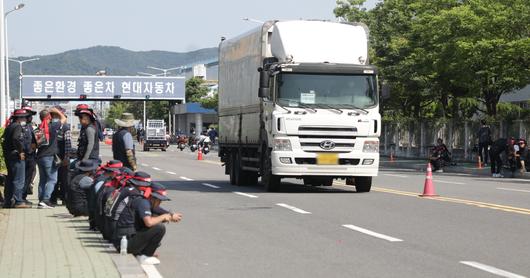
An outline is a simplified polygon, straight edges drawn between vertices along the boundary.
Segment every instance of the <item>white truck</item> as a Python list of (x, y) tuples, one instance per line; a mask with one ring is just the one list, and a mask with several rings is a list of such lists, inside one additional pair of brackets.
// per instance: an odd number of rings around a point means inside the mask
[(364, 24), (298, 20), (294, 21), (268, 21), (258, 28), (233, 39), (223, 40), (220, 45), (219, 66), (219, 155), (232, 184), (243, 185), (256, 183), (259, 175), (267, 191), (279, 191), (282, 177), (303, 179), (305, 185), (332, 185), (334, 179), (344, 179), (348, 185), (355, 185), (357, 192), (367, 192), (371, 190), (372, 178), (378, 174), (381, 119), (379, 108), (377, 69), (369, 64), (368, 53), (368, 29)]
[(151, 149), (161, 149), (162, 151), (166, 151), (168, 146), (168, 142), (166, 138), (166, 129), (164, 120), (148, 120), (145, 129), (145, 135), (143, 147), (143, 151), (147, 152)]

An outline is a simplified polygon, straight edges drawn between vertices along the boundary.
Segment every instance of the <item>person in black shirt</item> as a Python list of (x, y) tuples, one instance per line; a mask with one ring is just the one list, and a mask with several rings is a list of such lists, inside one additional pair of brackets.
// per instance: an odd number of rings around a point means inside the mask
[(96, 119), (94, 114), (89, 110), (80, 110), (75, 113), (79, 116), (79, 120), (82, 127), (80, 131), (79, 140), (78, 139), (77, 158), (79, 160), (85, 160), (89, 159), (97, 161), (98, 165), (100, 163), (99, 152), (99, 137), (97, 132)]
[(486, 166), (488, 162), (489, 158), (489, 153), (488, 149), (489, 147), (492, 143), (491, 135), (491, 131), (490, 127), (486, 124), (486, 121), (482, 120), (481, 123), (482, 125), (478, 132), (478, 138), (479, 142), (478, 149), (480, 159), (482, 163)]
[[(58, 156), (57, 136), (62, 125), (66, 122), (66, 118), (60, 111), (55, 108), (51, 108), (48, 110), (41, 110), (40, 115), (41, 123), (40, 127), (48, 139), (48, 144), (39, 146), (37, 153), (37, 162), (39, 169), (39, 201), (38, 208), (51, 208), (54, 206), (50, 201), (51, 195), (55, 187), (57, 180), (58, 165), (61, 165), (57, 163)], [(58, 114), (60, 118), (59, 122), (52, 122), (51, 113)]]
[(23, 198), (25, 175), (25, 163), (24, 140), (24, 130), (23, 128), (26, 124), (26, 117), (29, 115), (25, 109), (18, 109), (14, 111), (12, 118), (13, 122), (5, 129), (2, 147), (8, 172), (4, 192), (4, 208), (12, 208), (14, 199), (14, 208), (28, 208), (32, 207), (26, 203)]
[[(62, 200), (64, 204), (68, 183), (68, 167), (70, 163), (70, 158), (75, 155), (72, 151), (71, 135), (70, 126), (68, 123), (64, 123), (59, 130), (57, 135), (57, 139), (58, 155), (62, 162), (58, 169), (58, 180), (55, 187), (50, 200), (52, 204), (56, 205), (58, 199)], [(52, 113), (52, 122), (60, 122), (61, 118), (59, 114)], [(54, 106), (66, 117), (66, 110), (59, 106)]]
[(143, 172), (136, 172), (134, 177), (127, 182), (131, 185), (124, 188), (125, 193), (122, 193), (122, 198), (129, 197), (130, 201), (125, 209), (119, 214), (113, 238), (113, 242), (118, 250), (120, 246), (120, 241), (123, 236), (127, 236), (128, 244), (127, 252), (136, 255), (141, 264), (160, 264), (159, 260), (153, 256), (161, 241), (165, 233), (165, 226), (161, 223), (170, 222), (178, 222), (182, 219), (182, 215), (178, 213), (172, 213), (160, 207), (160, 202), (170, 200), (166, 195), (166, 190), (161, 184), (155, 183), (150, 181), (150, 176)]
[(33, 181), (35, 177), (36, 171), (37, 160), (36, 155), (36, 141), (33, 127), (32, 125), (33, 117), (36, 113), (31, 107), (27, 106), (23, 107), (29, 114), (26, 120), (26, 124), (24, 127), (24, 141), (25, 163), (25, 188), (23, 194), (23, 198), (28, 205), (32, 205), (33, 204), (27, 200), (27, 195), (33, 194)]
[(496, 178), (500, 178), (505, 177), (501, 173), (501, 169), (503, 165), (503, 161), (501, 155), (501, 154), (505, 153), (508, 159), (513, 148), (513, 138), (508, 139), (504, 138), (500, 138), (493, 142), (490, 149), (491, 169), (492, 177)]

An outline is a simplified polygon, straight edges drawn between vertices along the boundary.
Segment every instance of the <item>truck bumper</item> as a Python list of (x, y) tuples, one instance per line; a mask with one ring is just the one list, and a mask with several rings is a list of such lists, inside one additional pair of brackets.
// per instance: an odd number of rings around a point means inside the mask
[[(271, 156), (272, 162), (272, 173), (279, 176), (290, 177), (319, 176), (336, 177), (334, 178), (361, 176), (369, 177), (378, 175), (379, 161), (379, 153), (350, 153), (338, 154), (339, 161), (349, 160), (350, 161), (358, 161), (358, 164), (354, 165), (319, 165), (312, 161), (316, 159), (317, 154), (309, 154), (305, 152), (301, 152), (299, 155), (292, 152), (272, 152)], [(373, 163), (369, 165), (363, 165), (363, 160), (373, 160)], [(290, 158), (291, 163), (282, 163), (280, 159)]]

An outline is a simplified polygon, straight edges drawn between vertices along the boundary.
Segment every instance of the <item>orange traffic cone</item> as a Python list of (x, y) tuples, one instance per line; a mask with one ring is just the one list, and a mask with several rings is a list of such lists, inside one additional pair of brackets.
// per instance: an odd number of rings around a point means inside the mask
[(432, 178), (432, 167), (431, 163), (428, 163), (426, 175), (426, 177), (424, 185), (424, 189), (423, 194), (419, 195), (421, 197), (436, 197), (440, 195), (436, 195)]
[(483, 168), (482, 162), (480, 156), (478, 156), (478, 168), (481, 169)]
[(197, 160), (203, 160), (202, 148), (198, 148), (198, 155)]

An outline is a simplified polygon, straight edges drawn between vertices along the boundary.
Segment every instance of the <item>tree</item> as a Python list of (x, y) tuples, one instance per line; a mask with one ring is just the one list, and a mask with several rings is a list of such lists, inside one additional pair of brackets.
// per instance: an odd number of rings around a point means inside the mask
[(115, 101), (117, 102), (112, 102), (112, 103), (107, 114), (107, 118), (105, 120), (107, 126), (111, 126), (116, 127), (116, 125), (114, 121), (115, 119), (119, 119), (121, 117), (122, 113), (129, 112), (131, 111), (130, 106), (130, 102), (120, 101)]
[(201, 99), (200, 100), (201, 106), (208, 109), (213, 109), (217, 110), (218, 108), (218, 91), (214, 92), (212, 96), (208, 96)]
[(501, 95), (523, 87), (530, 83), (530, 7), (525, 0), (443, 0), (433, 1), (411, 0), (385, 0), (369, 11), (362, 8), (363, 0), (338, 1), (335, 13), (338, 17), (353, 21), (362, 21), (370, 27), (370, 55), (392, 92), (390, 100), (385, 102), (385, 111), (389, 110), (408, 118), (443, 117), (455, 118), (460, 117), (469, 118), (479, 109), (491, 116), (496, 116), (498, 103)]
[(185, 94), (186, 102), (200, 102), (201, 98), (207, 96), (208, 90), (209, 89), (204, 86), (203, 85), (204, 81), (202, 78), (198, 77), (194, 77), (192, 78), (187, 80), (185, 84)]

